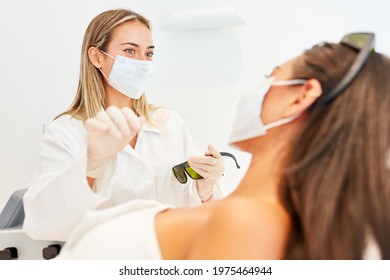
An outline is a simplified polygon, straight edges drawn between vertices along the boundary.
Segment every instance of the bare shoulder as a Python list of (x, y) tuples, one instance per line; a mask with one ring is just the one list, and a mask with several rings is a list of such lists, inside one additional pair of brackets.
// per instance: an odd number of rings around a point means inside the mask
[[(288, 218), (287, 214), (284, 209), (280, 204), (267, 202), (261, 202), (254, 200), (242, 198), (234, 198), (230, 199), (226, 199), (224, 203), (219, 204), (219, 206), (215, 209), (213, 217), (214, 222), (226, 220), (229, 220), (232, 225), (239, 224), (241, 225), (250, 224), (253, 226), (253, 222), (257, 221), (256, 225), (261, 225), (260, 220), (263, 223), (274, 221), (280, 221), (280, 224), (284, 224), (284, 220)], [(279, 224), (277, 223), (273, 223), (274, 225)]]
[(254, 199), (236, 198), (227, 199), (215, 208), (207, 223), (205, 223), (201, 236), (198, 237), (191, 252), (190, 258), (201, 259), (276, 259), (283, 258), (289, 231), (290, 221), (288, 216), (284, 209), (280, 204), (267, 202), (260, 202)]
[[(158, 240), (161, 252), (164, 259), (184, 259), (188, 254), (188, 252), (191, 248), (194, 240), (200, 235), (203, 228), (209, 217), (212, 212), (210, 207), (204, 206), (188, 208), (178, 208), (165, 211), (157, 215), (155, 221), (155, 226)], [(171, 245), (175, 243), (175, 247)]]

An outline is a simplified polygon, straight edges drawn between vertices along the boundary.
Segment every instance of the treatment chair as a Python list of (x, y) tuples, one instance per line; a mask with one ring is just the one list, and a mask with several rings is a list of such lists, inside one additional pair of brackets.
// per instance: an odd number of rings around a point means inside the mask
[(14, 192), (11, 196), (0, 214), (0, 260), (22, 259), (27, 260), (51, 259), (58, 255), (61, 249), (63, 243), (61, 242), (46, 241), (34, 240), (25, 234), (22, 228), (24, 219), (23, 197), (27, 189), (22, 189)]

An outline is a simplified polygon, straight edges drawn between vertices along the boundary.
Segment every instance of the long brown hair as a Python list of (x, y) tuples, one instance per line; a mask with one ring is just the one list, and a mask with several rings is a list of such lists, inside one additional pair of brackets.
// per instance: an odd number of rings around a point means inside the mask
[(347, 46), (326, 43), (314, 47), (304, 53), (302, 59), (296, 64), (294, 78), (314, 78), (320, 81), (324, 93), (312, 107), (306, 124), (301, 133), (293, 144), (281, 190), (284, 203), (293, 220), (293, 227), (285, 258), (310, 259), (362, 259), (367, 245), (367, 236), (370, 235), (376, 242), (383, 259), (390, 259), (390, 169), (388, 165), (390, 146), (390, 59), (378, 53), (372, 53), (367, 63), (349, 87), (330, 104), (325, 104), (326, 95), (346, 73), (356, 56), (356, 52)]
[[(114, 29), (125, 22), (132, 21), (138, 21), (142, 23), (151, 30), (150, 21), (139, 14), (129, 10), (123, 9), (117, 9), (115, 10), (109, 10), (102, 13), (95, 17), (90, 23), (85, 32), (81, 53), (80, 74), (77, 92), (74, 100), (69, 109), (58, 116), (56, 118), (62, 115), (67, 114), (78, 119), (85, 120), (94, 116), (104, 107), (105, 91), (103, 82), (103, 78), (100, 72), (90, 61), (88, 55), (88, 49), (93, 46), (105, 51), (111, 39), (111, 35)], [(139, 100), (134, 100), (134, 107), (136, 112), (139, 116), (143, 116), (146, 120), (151, 121), (149, 108), (156, 108), (147, 103), (144, 93)]]

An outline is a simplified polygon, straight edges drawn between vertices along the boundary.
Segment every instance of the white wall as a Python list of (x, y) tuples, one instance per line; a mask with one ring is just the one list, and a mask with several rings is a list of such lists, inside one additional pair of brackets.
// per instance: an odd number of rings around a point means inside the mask
[[(154, 82), (148, 93), (150, 102), (176, 110), (186, 122), (200, 148), (204, 149), (209, 142), (221, 150), (233, 151), (226, 145), (238, 95), (254, 86), (262, 75), (272, 67), (295, 55), (314, 44), (325, 40), (338, 41), (345, 33), (353, 31), (375, 31), (377, 36), (377, 50), (390, 55), (390, 38), (388, 34), (390, 4), (382, 0), (363, 1), (359, 0), (337, 1), (301, 0), (291, 1), (229, 0), (194, 0), (190, 1), (170, 0), (140, 0), (136, 1), (110, 0), (55, 1), (45, 0), (20, 0), (10, 1), (0, 0), (0, 117), (0, 211), (12, 192), (16, 189), (25, 187), (33, 172), (38, 159), (39, 143), (42, 132), (42, 125), (69, 106), (75, 94), (77, 83), (81, 43), (85, 29), (92, 18), (102, 11), (112, 8), (131, 8), (151, 19), (157, 53), (155, 61), (156, 69)], [(247, 25), (203, 31), (175, 31), (164, 29), (171, 11), (176, 9), (203, 8), (234, 7)], [(237, 172), (232, 162), (228, 161), (226, 176), (221, 180), (227, 194), (234, 188), (244, 174), (249, 158), (246, 154), (235, 152), (244, 168)]]

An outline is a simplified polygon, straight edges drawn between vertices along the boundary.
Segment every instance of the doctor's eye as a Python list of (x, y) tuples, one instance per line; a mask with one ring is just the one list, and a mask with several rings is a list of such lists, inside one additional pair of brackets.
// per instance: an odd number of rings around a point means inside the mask
[(147, 57), (151, 57), (150, 58), (154, 56), (154, 52), (147, 52), (146, 55)]
[(136, 51), (135, 53), (135, 49), (125, 49), (124, 51), (129, 54), (134, 55), (135, 55)]

